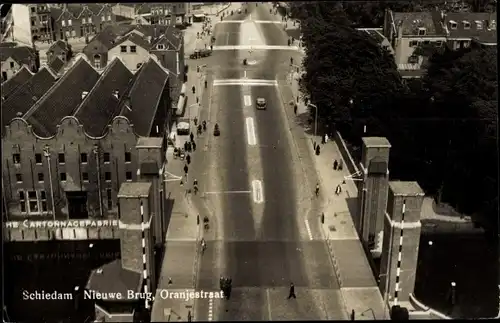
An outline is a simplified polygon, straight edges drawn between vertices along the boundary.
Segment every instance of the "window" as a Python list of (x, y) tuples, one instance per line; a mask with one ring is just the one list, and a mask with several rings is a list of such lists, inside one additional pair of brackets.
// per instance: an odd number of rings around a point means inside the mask
[(409, 44), (410, 47), (417, 47), (418, 45), (418, 41), (410, 41)]
[(125, 152), (125, 161), (126, 163), (130, 163), (131, 161), (131, 153), (129, 152)]
[(127, 181), (131, 181), (132, 179), (132, 172), (128, 171), (127, 173), (126, 171), (126, 179)]
[(475, 21), (476, 25), (476, 28), (479, 30), (483, 29), (483, 25), (482, 21)]
[(87, 21), (88, 19), (88, 23), (92, 23), (92, 17), (88, 17)]
[(35, 191), (28, 191), (28, 212), (31, 213), (37, 213), (39, 212), (38, 203), (37, 192)]
[(67, 21), (63, 20), (62, 19), (61, 24), (64, 28), (66, 26), (66, 22)]
[(454, 30), (455, 29), (457, 29), (457, 23), (455, 22), (450, 22), (450, 28)]
[(44, 182), (44, 173), (38, 173), (38, 182)]
[(68, 26), (72, 26), (72, 21), (70, 18), (68, 21)]
[(80, 159), (81, 163), (85, 163), (84, 164), (88, 162), (87, 159), (87, 153), (81, 153), (80, 155)]
[(84, 182), (88, 182), (89, 181), (89, 177), (88, 172), (83, 172), (82, 175), (82, 179)]
[(31, 12), (34, 13), (36, 12), (36, 8), (35, 7), (31, 7)]
[(157, 49), (162, 50), (166, 47), (162, 44), (158, 44), (157, 47)]
[(470, 29), (471, 25), (470, 26), (470, 22), (466, 21), (463, 21), (464, 29)]
[(107, 18), (108, 21), (111, 21), (111, 15), (108, 15)]
[(424, 46), (425, 45), (429, 45), (430, 43), (430, 41), (423, 41)]
[(130, 46), (130, 52), (132, 53), (136, 53), (136, 46)]
[(71, 35), (70, 31), (65, 31), (65, 35), (68, 39)]
[(421, 28), (423, 27), (419, 28), (418, 29), (418, 34), (419, 36), (423, 36), (426, 35), (426, 28)]
[(84, 18), (82, 18), (82, 24), (86, 24), (86, 19)]
[(16, 182), (18, 183), (22, 183), (22, 174), (18, 173), (14, 176), (16, 177)]
[(15, 153), (17, 154), (13, 154), (13, 163), (16, 164), (20, 164), (21, 158), (19, 153)]
[(442, 47), (443, 42), (441, 41), (436, 41), (435, 45), (437, 46), (435, 47)]
[(110, 209), (112, 208), (112, 193), (111, 189), (106, 189), (107, 201), (107, 208)]
[(31, 26), (35, 26), (35, 22), (32, 18), (31, 22)]
[(121, 53), (126, 53), (127, 51), (127, 46), (120, 46), (120, 49)]
[(58, 160), (60, 164), (64, 164), (65, 162), (65, 157), (64, 153), (59, 153), (58, 156)]
[(38, 164), (42, 164), (42, 154), (38, 153), (36, 153), (35, 156), (35, 163)]
[(103, 157), (104, 161), (104, 163), (109, 163), (110, 161), (110, 153), (104, 153)]
[(19, 200), (21, 212), (26, 212), (26, 200), (24, 191), (19, 191)]
[(67, 176), (66, 178), (66, 174), (67, 173), (64, 172), (60, 173), (60, 180), (64, 182), (65, 180), (66, 182)]
[(76, 31), (74, 30), (71, 31), (71, 36), (74, 37), (76, 37)]
[(14, 68), (15, 65), (14, 62), (10, 62), (10, 68)]
[(40, 191), (40, 197), (42, 209), (42, 212), (47, 212), (48, 208), (47, 207), (47, 200), (45, 191)]
[(106, 19), (107, 18), (103, 15), (102, 17), (101, 15), (101, 21), (103, 21), (103, 23)]
[(111, 172), (105, 172), (105, 180), (106, 182), (110, 182), (111, 180)]

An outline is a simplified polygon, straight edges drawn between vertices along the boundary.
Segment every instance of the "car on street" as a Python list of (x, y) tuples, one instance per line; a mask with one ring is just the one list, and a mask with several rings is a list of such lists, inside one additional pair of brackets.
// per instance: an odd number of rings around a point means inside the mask
[(256, 101), (256, 108), (259, 110), (265, 110), (267, 107), (266, 100), (263, 98), (257, 98)]

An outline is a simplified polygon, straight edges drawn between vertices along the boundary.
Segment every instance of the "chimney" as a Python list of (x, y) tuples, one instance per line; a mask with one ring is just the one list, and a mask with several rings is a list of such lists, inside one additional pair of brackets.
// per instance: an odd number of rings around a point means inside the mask
[(88, 93), (88, 91), (83, 91), (81, 96), (82, 102), (84, 100)]
[(114, 90), (113, 92), (113, 96), (117, 99), (119, 99), (119, 91), (118, 90)]

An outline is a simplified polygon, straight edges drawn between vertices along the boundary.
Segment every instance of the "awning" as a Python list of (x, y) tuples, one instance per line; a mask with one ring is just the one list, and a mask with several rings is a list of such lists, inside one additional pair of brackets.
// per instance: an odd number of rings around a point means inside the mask
[(177, 106), (176, 114), (177, 116), (181, 116), (183, 114), (186, 101), (184, 95), (181, 95), (179, 98), (179, 100)]

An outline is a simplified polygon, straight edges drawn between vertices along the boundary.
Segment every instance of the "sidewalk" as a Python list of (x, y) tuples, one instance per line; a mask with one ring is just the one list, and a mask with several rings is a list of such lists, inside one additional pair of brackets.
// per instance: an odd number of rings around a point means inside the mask
[[(287, 104), (285, 108), (297, 146), (300, 154), (310, 154), (314, 163), (309, 166), (315, 170), (320, 186), (320, 214), (324, 214), (324, 223), (320, 223), (320, 217), (318, 217), (318, 224), (324, 237), (327, 241), (328, 247), (340, 285), (347, 312), (351, 313), (354, 308), (358, 320), (382, 319), (386, 317), (386, 313), (382, 298), (358, 237), (352, 218), (352, 214), (357, 214), (357, 189), (355, 183), (351, 180), (344, 181), (344, 177), (350, 175), (336, 142), (330, 139), (326, 144), (321, 144), (321, 133), (314, 135), (314, 122), (309, 125), (310, 114), (302, 99), (296, 100), (300, 96), (298, 82), (299, 74), (295, 69), (302, 64), (301, 60), (303, 56), (298, 53), (294, 56), (294, 70), (289, 71), (286, 77), (287, 84), (282, 91), (283, 101)], [(343, 171), (333, 170), (333, 160), (343, 161)], [(315, 155), (313, 142), (320, 143), (320, 156)], [(337, 196), (334, 191), (339, 184), (343, 191)], [(298, 101), (297, 115), (294, 115), (293, 106)], [(309, 178), (314, 176), (307, 170)]]

